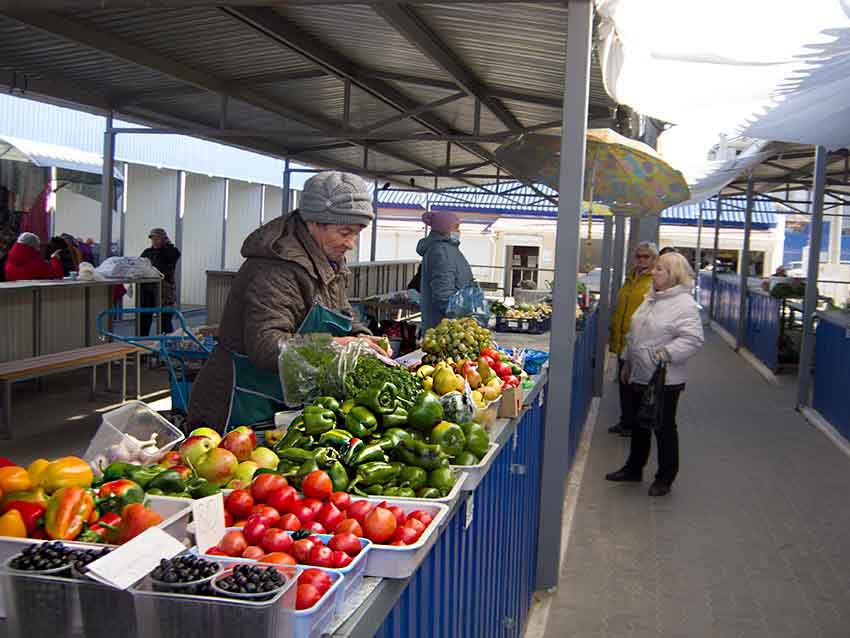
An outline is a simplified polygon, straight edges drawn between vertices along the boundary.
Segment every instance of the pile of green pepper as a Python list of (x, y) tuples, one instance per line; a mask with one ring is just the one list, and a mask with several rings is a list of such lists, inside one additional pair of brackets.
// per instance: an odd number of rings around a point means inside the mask
[[(360, 495), (375, 495), (428, 498), (439, 498), (449, 494), (457, 480), (449, 466), (452, 459), (465, 460), (482, 457), (490, 443), (485, 431), (475, 424), (460, 426), (442, 421), (443, 412), (439, 402), (431, 393), (423, 392), (411, 403), (399, 398), (396, 386), (389, 382), (382, 382), (360, 391), (356, 396), (341, 403), (332, 396), (320, 397), (292, 422), (283, 438), (274, 448), (280, 459), (277, 471), (297, 486), (306, 475), (318, 468), (327, 472), (336, 491), (347, 491)], [(471, 438), (464, 433), (465, 428), (474, 433)]]
[(99, 481), (98, 485), (122, 479), (131, 481), (140, 487), (149, 495), (162, 495), (189, 498), (202, 498), (219, 492), (220, 488), (210, 483), (206, 479), (196, 476), (189, 468), (168, 468), (161, 465), (138, 465), (121, 462), (113, 462), (103, 470), (103, 475)]

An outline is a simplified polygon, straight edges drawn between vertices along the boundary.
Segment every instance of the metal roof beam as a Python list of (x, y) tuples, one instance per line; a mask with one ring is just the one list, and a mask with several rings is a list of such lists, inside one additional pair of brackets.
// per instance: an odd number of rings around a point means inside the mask
[(422, 105), (413, 109), (400, 113), (399, 114), (360, 128), (355, 130), (363, 133), (370, 132), (397, 122), (412, 118), (453, 102), (457, 101), (466, 97), (466, 93), (458, 92), (445, 97)]
[(480, 100), (483, 105), (509, 129), (521, 128), (521, 124), (517, 119), (485, 86), (463, 63), (427, 24), (410, 7), (403, 4), (379, 3), (372, 6), (373, 10), (416, 47), (429, 59), (445, 71), (470, 95)]

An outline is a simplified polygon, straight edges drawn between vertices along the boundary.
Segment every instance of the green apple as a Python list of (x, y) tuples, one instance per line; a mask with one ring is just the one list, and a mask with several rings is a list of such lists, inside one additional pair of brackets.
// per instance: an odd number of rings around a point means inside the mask
[(248, 460), (239, 463), (233, 478), (245, 481), (250, 484), (253, 478), (254, 473), (261, 467), (254, 460)]
[(194, 435), (184, 440), (179, 447), (179, 453), (183, 464), (196, 468), (201, 458), (217, 447), (213, 440), (206, 436), (200, 435)]
[(240, 479), (235, 478), (227, 482), (226, 489), (234, 489), (232, 490), (241, 489), (246, 489), (250, 488), (250, 483)]
[(195, 429), (191, 432), (190, 432), (189, 436), (205, 436), (213, 440), (214, 444), (214, 447), (217, 447), (220, 443), (222, 439), (221, 435), (215, 430), (211, 428), (207, 427), (201, 427)]
[(279, 461), (277, 454), (267, 447), (259, 447), (251, 453), (250, 459), (258, 464), (260, 468), (266, 468), (274, 470), (278, 467)]
[(231, 452), (220, 447), (216, 447), (211, 450), (199, 460), (196, 469), (199, 476), (206, 479), (212, 484), (217, 486), (221, 486), (225, 484), (233, 478), (237, 470), (239, 463), (235, 455)]

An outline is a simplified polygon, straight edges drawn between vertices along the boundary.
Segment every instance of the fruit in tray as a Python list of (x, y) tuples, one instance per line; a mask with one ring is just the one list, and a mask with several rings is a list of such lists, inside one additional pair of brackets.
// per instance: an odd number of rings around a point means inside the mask
[(328, 573), (316, 568), (310, 568), (305, 570), (299, 577), (297, 583), (296, 610), (308, 609), (312, 607), (321, 600), (321, 599), (333, 585), (333, 581)]
[(491, 344), (490, 333), (487, 329), (482, 327), (472, 318), (465, 318), (461, 319), (444, 319), (436, 326), (427, 330), (423, 340), (423, 349), (427, 354), (423, 362), (431, 363), (451, 357), (458, 359), (466, 358), (484, 348), (488, 348)]
[(507, 319), (536, 320), (542, 320), (550, 317), (552, 313), (551, 305), (544, 303), (538, 304), (521, 304), (507, 309), (503, 316)]

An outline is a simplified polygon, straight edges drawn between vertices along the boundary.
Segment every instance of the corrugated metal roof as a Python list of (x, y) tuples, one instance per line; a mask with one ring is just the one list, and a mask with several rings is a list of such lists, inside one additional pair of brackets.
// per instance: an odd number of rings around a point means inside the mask
[[(93, 174), (102, 174), (103, 164), (102, 155), (83, 151), (66, 147), (7, 136), (0, 136), (0, 158), (28, 161), (40, 167), (53, 167)], [(116, 179), (123, 180), (123, 170), (117, 166), (113, 172)], [(9, 152), (9, 147), (16, 149), (19, 153)], [(2, 147), (5, 142), (6, 148)]]
[[(379, 192), (379, 205), (389, 208), (411, 208), (424, 209), (427, 202), (432, 209), (460, 212), (474, 212), (505, 217), (534, 217), (557, 218), (557, 206), (536, 194), (527, 187), (515, 182), (505, 182), (498, 185), (492, 184), (487, 187), (497, 194), (482, 193), (471, 189), (454, 189), (449, 192), (428, 194), (396, 190), (384, 190)], [(697, 225), (701, 206), (703, 210), (703, 224), (712, 226), (716, 217), (716, 204), (714, 200), (709, 200), (700, 205), (674, 206), (663, 211), (661, 217), (662, 224)], [(725, 197), (721, 217), (721, 227), (728, 228), (744, 227), (746, 198)], [(766, 199), (759, 198), (754, 201), (753, 228), (766, 229), (776, 225), (774, 204)], [(540, 185), (542, 191), (550, 195), (555, 195), (555, 191)]]

